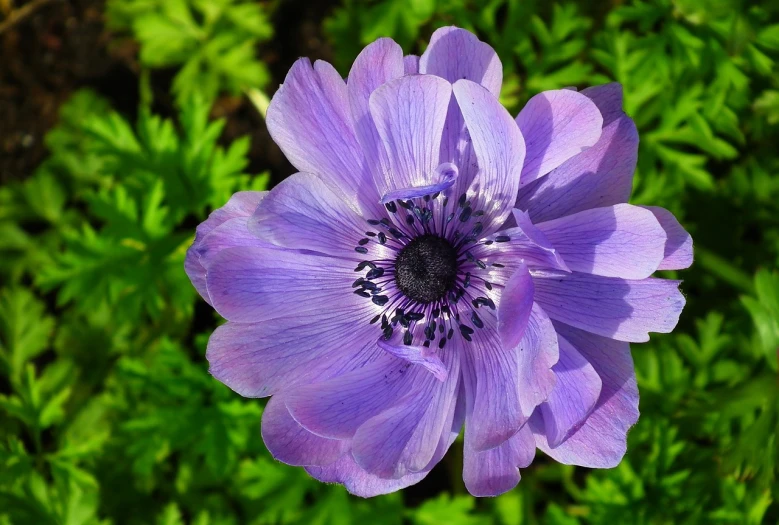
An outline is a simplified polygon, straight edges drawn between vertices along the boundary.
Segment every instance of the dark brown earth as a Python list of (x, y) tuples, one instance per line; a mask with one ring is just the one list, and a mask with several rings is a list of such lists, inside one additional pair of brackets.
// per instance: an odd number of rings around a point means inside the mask
[[(47, 155), (43, 137), (57, 122), (59, 108), (75, 90), (86, 87), (93, 89), (109, 100), (114, 108), (129, 118), (134, 118), (139, 100), (137, 47), (131, 40), (108, 32), (103, 19), (105, 0), (0, 0), (0, 184), (28, 177)], [(331, 50), (321, 32), (322, 21), (330, 12), (335, 2), (328, 0), (320, 2), (280, 2), (273, 15), (276, 37), (259, 47), (258, 54), (270, 68), (273, 78), (267, 89), (271, 95), (294, 61), (302, 55), (315, 59), (331, 59)], [(227, 143), (242, 135), (251, 135), (250, 172), (271, 171), (274, 183), (294, 171), (269, 137), (263, 121), (251, 104), (244, 97), (222, 97), (214, 105), (213, 116), (228, 119), (222, 140)], [(162, 70), (151, 74), (155, 100), (154, 111), (166, 116), (175, 115), (168, 89), (175, 72)]]

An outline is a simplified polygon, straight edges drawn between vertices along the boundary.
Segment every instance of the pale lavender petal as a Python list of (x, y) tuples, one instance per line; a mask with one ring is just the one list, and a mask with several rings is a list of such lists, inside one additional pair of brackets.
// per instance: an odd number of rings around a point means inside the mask
[(485, 450), (499, 445), (515, 434), (526, 420), (520, 407), (519, 360), (519, 348), (503, 348), (497, 333), (497, 323), (494, 315), (485, 312), (482, 316), (484, 328), (476, 330), (472, 335), (473, 342), (469, 343), (463, 340), (451, 340), (463, 354), (463, 376), (467, 405), (466, 430), (470, 437), (471, 446), (476, 450)]
[(404, 66), (404, 73), (407, 75), (413, 75), (419, 73), (419, 67), (420, 57), (416, 55), (406, 55), (403, 60)]
[(277, 460), (290, 465), (301, 466), (313, 465), (318, 466), (325, 466), (333, 463), (350, 450), (350, 442), (346, 440), (333, 440), (314, 435), (306, 430), (295, 421), (289, 413), (280, 395), (274, 395), (267, 404), (263, 412), (262, 421), (262, 438), (272, 456)]
[(601, 337), (560, 324), (554, 323), (557, 329), (592, 365), (602, 380), (601, 394), (595, 408), (579, 429), (557, 447), (553, 448), (548, 445), (543, 428), (546, 420), (537, 411), (530, 423), (536, 438), (537, 446), (558, 462), (595, 468), (611, 468), (619, 464), (625, 454), (627, 432), (639, 418), (638, 403), (639, 398), (629, 344)]
[[(276, 186), (263, 201), (250, 219), (249, 228), (258, 238), (279, 246), (297, 250), (302, 249), (357, 262), (365, 260), (366, 256), (355, 251), (356, 243), (362, 237), (367, 225), (364, 219), (329, 187), (322, 179), (310, 174), (298, 173), (289, 177)], [(365, 246), (373, 253), (382, 253), (382, 257), (386, 255), (387, 249), (375, 242), (370, 246)], [(347, 266), (354, 263), (344, 262)]]
[(410, 346), (393, 342), (385, 341), (382, 335), (377, 342), (379, 347), (394, 356), (414, 364), (422, 366), (440, 381), (445, 381), (447, 377), (447, 370), (436, 350), (422, 346)]
[(525, 264), (519, 263), (519, 267), (509, 279), (504, 286), (497, 312), (498, 322), (497, 326), (501, 344), (503, 348), (512, 349), (518, 347), (524, 335), (533, 304), (533, 281)]
[(534, 303), (519, 348), (519, 383), (522, 387), (519, 394), (520, 404), (524, 417), (530, 417), (536, 407), (548, 398), (556, 383), (556, 376), (552, 368), (559, 361), (559, 352), (557, 334), (550, 319), (539, 305)]
[(651, 206), (645, 206), (646, 209), (652, 212), (666, 232), (667, 236), (667, 240), (664, 250), (664, 257), (658, 268), (660, 270), (676, 270), (685, 269), (691, 266), (693, 261), (693, 241), (691, 236), (681, 225), (671, 212), (663, 208)]
[(451, 94), (451, 85), (442, 79), (427, 75), (412, 75), (393, 80), (381, 86), (371, 94), (369, 103), (370, 111), (387, 154), (388, 162), (375, 182), (380, 195), (398, 187), (403, 188), (429, 185), (435, 176), (435, 170), (439, 164), (439, 152), (442, 131)]
[(451, 428), (451, 421), (447, 424), (452, 407), (456, 401), (459, 373), (459, 357), (456, 353), (450, 352), (443, 355), (449, 379), (443, 383), (433, 379), (428, 375), (418, 375), (414, 392), (394, 406), (365, 422), (357, 431), (352, 442), (353, 457), (358, 464), (369, 473), (388, 478), (398, 478), (426, 468), (433, 458), (445, 429)]
[(499, 58), (493, 49), (487, 44), (479, 40), (473, 33), (453, 26), (439, 28), (432, 35), (428, 46), (419, 61), (419, 71), (423, 74), (430, 74), (444, 78), (453, 84), (459, 80), (464, 79), (483, 85), (496, 99), (500, 93), (502, 82), (502, 66)]
[(516, 195), (519, 182), (516, 175), (521, 169), (525, 152), (523, 137), (519, 130), (504, 107), (484, 87), (468, 80), (459, 80), (454, 84), (453, 91), (465, 122), (478, 163), (479, 170), (470, 185), (468, 192), (469, 196), (473, 196), (477, 209), (485, 210), (484, 221), (484, 234), (488, 235), (504, 224), (512, 209), (512, 195)]
[(271, 246), (269, 243), (257, 237), (254, 233), (249, 230), (250, 217), (238, 217), (227, 221), (210, 231), (192, 250), (197, 255), (205, 275), (205, 270), (210, 264), (210, 260), (220, 252), (225, 249), (237, 247), (262, 246)]
[(327, 380), (300, 387), (284, 395), (287, 405), (294, 418), (308, 430), (318, 435), (332, 438), (345, 439), (353, 437), (358, 428), (371, 418), (396, 405), (398, 401), (418, 390), (420, 382), (428, 381), (439, 382), (425, 370), (385, 353), (379, 358), (363, 367)]
[(269, 396), (286, 389), (307, 384), (314, 380), (324, 380), (339, 374), (362, 366), (384, 354), (370, 338), (374, 335), (371, 327), (361, 315), (350, 317), (353, 313), (323, 310), (318, 312), (319, 318), (309, 316), (275, 319), (269, 322), (251, 323), (227, 323), (218, 327), (209, 339), (206, 356), (209, 362), (209, 372), (217, 379), (242, 396), (252, 398)]
[(544, 177), (521, 188), (517, 202), (517, 207), (527, 211), (534, 222), (539, 223), (588, 209), (627, 202), (632, 189), (632, 180), (636, 165), (638, 149), (638, 134), (634, 123), (630, 118), (623, 116), (615, 120), (603, 129), (601, 136), (595, 145), (571, 159)]
[(526, 424), (512, 437), (500, 445), (491, 449), (483, 451), (477, 451), (470, 446), (467, 429), (464, 449), (463, 464), (463, 479), (467, 489), (470, 494), (477, 497), (494, 497), (513, 489), (520, 481), (519, 469), (529, 466), (534, 459), (536, 446), (533, 434)]
[(429, 471), (427, 470), (407, 475), (398, 479), (385, 479), (368, 473), (358, 466), (350, 454), (346, 454), (333, 464), (323, 467), (309, 466), (305, 469), (311, 476), (320, 481), (327, 483), (338, 483), (344, 485), (348, 492), (354, 495), (365, 498), (391, 493), (417, 483), (426, 477)]
[[(378, 196), (356, 136), (350, 109), (346, 84), (335, 69), (326, 62), (318, 61), (312, 66), (308, 58), (301, 58), (293, 65), (283, 83), (273, 97), (267, 111), (266, 120), (269, 132), (291, 163), (300, 171), (314, 174), (328, 181), (351, 205), (367, 212), (377, 209)], [(367, 194), (377, 196), (374, 200), (364, 199)]]
[(426, 196), (445, 191), (455, 183), (459, 172), (457, 166), (451, 163), (443, 163), (437, 167), (430, 181), (432, 184), (423, 186), (403, 188), (392, 190), (383, 195), (381, 201), (383, 204), (400, 199), (404, 200)]
[(562, 337), (558, 337), (559, 347), (559, 361), (553, 368), (556, 378), (555, 386), (548, 398), (539, 408), (543, 416), (546, 434), (550, 446), (554, 447), (558, 445), (580, 426), (593, 409), (600, 395), (602, 383), (600, 377), (590, 363), (569, 343)]
[(549, 241), (540, 230), (533, 225), (525, 213), (514, 209), (514, 215), (520, 226), (503, 229), (485, 238), (483, 243), (471, 251), (475, 257), (490, 262), (495, 262), (503, 265), (503, 269), (491, 269), (491, 281), (495, 284), (504, 284), (513, 273), (523, 264), (532, 270), (545, 269), (553, 269), (569, 272), (568, 267)]
[[(370, 95), (380, 86), (404, 75), (404, 62), (402, 48), (390, 38), (381, 38), (365, 47), (355, 60), (349, 73), (347, 84), (351, 114), (354, 121), (356, 135), (366, 157), (368, 169), (372, 170), (373, 178), (377, 180), (382, 176), (382, 171), (388, 164), (388, 158), (369, 108)], [(378, 190), (364, 195), (365, 200), (370, 200), (379, 195)]]
[(580, 91), (595, 103), (602, 115), (604, 127), (625, 114), (623, 110), (623, 89), (620, 83), (615, 82), (586, 88)]
[(548, 173), (579, 153), (596, 144), (601, 134), (603, 119), (596, 105), (586, 96), (571, 90), (553, 90), (540, 93), (531, 98), (515, 119), (525, 139), (526, 155), (520, 178), (520, 184), (524, 186)]
[(305, 254), (268, 246), (252, 246), (225, 249), (208, 259), (207, 288), (214, 308), (226, 319), (237, 322), (253, 323), (284, 317), (296, 317), (316, 314), (323, 309), (333, 312), (356, 314), (362, 312), (375, 315), (370, 302), (349, 292), (354, 278), (354, 263), (310, 254)]
[(205, 221), (198, 225), (192, 246), (188, 249), (185, 260), (185, 270), (193, 285), (204, 300), (211, 304), (207, 291), (205, 267), (200, 263), (198, 251), (203, 240), (211, 231), (229, 220), (241, 217), (247, 217), (252, 214), (261, 200), (266, 196), (268, 192), (247, 192), (236, 192), (224, 206), (213, 211)]
[(676, 325), (685, 303), (684, 297), (678, 289), (680, 281), (649, 278), (641, 280), (624, 280), (574, 272), (570, 274), (546, 274), (538, 273), (534, 275), (535, 299), (553, 320), (560, 321), (590, 332), (623, 341), (636, 342), (645, 342), (649, 340), (649, 332), (670, 333)]
[(663, 259), (664, 248), (666, 244), (666, 232), (652, 213), (644, 208), (627, 204), (620, 204), (612, 206), (587, 210), (539, 224), (538, 228), (552, 244), (571, 270), (609, 277), (617, 277), (627, 279), (643, 279), (655, 272)]

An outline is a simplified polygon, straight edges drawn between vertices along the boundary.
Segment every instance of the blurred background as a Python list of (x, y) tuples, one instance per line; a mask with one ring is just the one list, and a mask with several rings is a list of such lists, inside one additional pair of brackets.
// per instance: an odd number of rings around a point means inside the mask
[[(517, 0), (275, 0), (0, 0), (0, 524), (481, 524), (755, 524), (779, 522), (777, 467), (779, 304), (779, 3), (768, 1), (669, 0), (551, 1)], [(625, 108), (639, 126), (641, 146), (632, 202), (669, 207), (694, 236), (697, 256), (692, 269), (665, 275), (683, 279), (688, 302), (676, 332), (633, 347), (641, 395), (641, 419), (629, 436), (629, 452), (618, 468), (600, 471), (558, 465), (539, 454), (516, 489), (498, 498), (475, 500), (462, 487), (459, 443), (423, 482), (399, 493), (364, 501), (308, 478), (303, 470), (275, 462), (264, 448), (258, 431), (264, 401), (242, 399), (208, 375), (204, 352), (208, 336), (220, 320), (195, 293), (182, 267), (196, 225), (237, 190), (270, 188), (294, 171), (267, 134), (263, 118), (268, 101), (298, 56), (329, 60), (345, 75), (360, 48), (380, 36), (394, 37), (408, 53), (421, 53), (433, 29), (450, 23), (471, 29), (496, 49), (505, 67), (502, 101), (514, 115), (529, 97), (543, 90), (620, 81), (625, 87)]]

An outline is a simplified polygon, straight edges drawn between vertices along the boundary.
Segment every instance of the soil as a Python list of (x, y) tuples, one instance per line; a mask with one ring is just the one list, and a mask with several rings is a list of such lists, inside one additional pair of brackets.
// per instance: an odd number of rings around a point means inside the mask
[[(113, 35), (106, 29), (103, 17), (105, 0), (0, 0), (0, 26), (10, 14), (35, 3), (35, 9), (0, 33), (0, 184), (29, 177), (47, 155), (44, 139), (46, 132), (56, 124), (59, 107), (79, 88), (93, 89), (109, 100), (114, 108), (132, 120), (135, 116), (139, 98), (137, 48), (131, 40)], [(288, 1), (279, 3), (272, 18), (277, 37), (259, 46), (258, 55), (269, 67), (273, 77), (267, 89), (269, 96), (282, 81), (292, 63), (301, 56), (329, 60), (331, 56), (330, 48), (321, 32), (322, 21), (331, 11), (335, 2), (327, 0), (320, 2)], [(214, 106), (212, 116), (228, 120), (221, 140), (226, 144), (243, 135), (251, 135), (250, 174), (270, 170), (274, 184), (295, 171), (268, 135), (264, 122), (253, 106), (243, 97), (226, 97), (218, 99)], [(155, 101), (154, 110), (165, 116), (175, 115), (169, 90), (174, 71), (153, 71), (152, 79)]]

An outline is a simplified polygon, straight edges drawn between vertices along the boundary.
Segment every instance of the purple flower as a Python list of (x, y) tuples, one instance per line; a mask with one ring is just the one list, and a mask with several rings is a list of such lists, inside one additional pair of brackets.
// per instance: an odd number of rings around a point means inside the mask
[(422, 57), (404, 56), (395, 41), (381, 38), (362, 51), (345, 82), (329, 63), (297, 61), (267, 110), (268, 131), (299, 171), (269, 192), (239, 193), (199, 226), (185, 266), (196, 289), (228, 322), (213, 333), (206, 352), (212, 374), (243, 397), (271, 397), (264, 412), (262, 434), (269, 451), (281, 462), (302, 466), (316, 479), (343, 484), (352, 494), (371, 496), (401, 489), (422, 479), (442, 458), (464, 425), (464, 480), (471, 494), (491, 497), (513, 488), (539, 448), (560, 463), (613, 468), (626, 452), (626, 432), (638, 419), (638, 392), (628, 343), (648, 341), (648, 332), (671, 332), (685, 303), (677, 282), (650, 277), (658, 269), (685, 269), (692, 261), (692, 240), (667, 210), (628, 205), (639, 140), (634, 124), (622, 111), (621, 88), (617, 83), (587, 89), (550, 91), (534, 96), (514, 120), (498, 101), (503, 69), (494, 51), (467, 31), (451, 27), (437, 30)]

